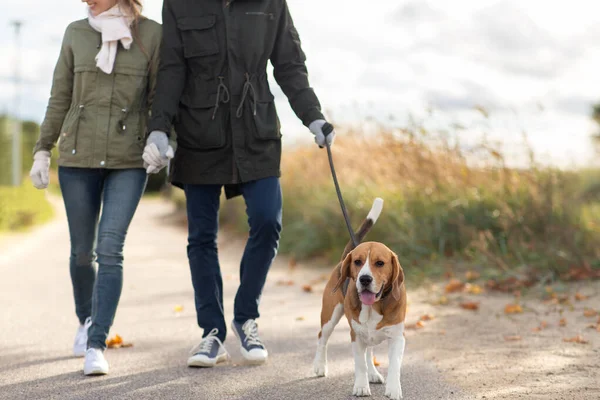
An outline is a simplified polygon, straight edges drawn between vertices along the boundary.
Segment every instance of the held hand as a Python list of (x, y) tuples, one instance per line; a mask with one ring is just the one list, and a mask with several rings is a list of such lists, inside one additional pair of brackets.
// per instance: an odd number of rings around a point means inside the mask
[(315, 143), (321, 147), (325, 147), (326, 143), (326, 139), (330, 146), (332, 146), (334, 142), (336, 133), (334, 129), (331, 133), (326, 136), (323, 131), (323, 127), (327, 122), (324, 120), (319, 119), (314, 121), (309, 125), (309, 129), (315, 136)]
[(50, 160), (51, 156), (50, 152), (46, 151), (39, 151), (34, 154), (34, 160), (33, 165), (30, 172), (30, 178), (34, 186), (38, 189), (44, 189), (48, 187), (49, 181), (49, 176)]
[(144, 161), (144, 166), (148, 174), (155, 174), (168, 165), (170, 160), (174, 157), (174, 150), (169, 144), (166, 133), (159, 131), (153, 131), (148, 137), (146, 146), (142, 157)]

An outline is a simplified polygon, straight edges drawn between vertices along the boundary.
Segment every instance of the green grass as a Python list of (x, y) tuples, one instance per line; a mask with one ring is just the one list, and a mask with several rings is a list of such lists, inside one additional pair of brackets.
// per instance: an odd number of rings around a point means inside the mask
[(23, 186), (17, 187), (0, 186), (0, 231), (16, 231), (23, 230), (32, 226), (38, 224), (48, 221), (53, 216), (53, 211), (51, 206), (46, 199), (44, 192), (36, 189), (29, 184), (24, 184)]

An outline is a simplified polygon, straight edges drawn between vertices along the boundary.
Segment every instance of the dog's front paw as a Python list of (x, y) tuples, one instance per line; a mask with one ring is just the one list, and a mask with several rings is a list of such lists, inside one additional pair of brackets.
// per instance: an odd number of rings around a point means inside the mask
[(313, 364), (313, 368), (314, 372), (317, 377), (324, 377), (326, 376), (328, 372), (327, 363), (325, 362), (315, 360)]
[(383, 376), (375, 369), (370, 371), (369, 372), (369, 382), (375, 384), (381, 384), (385, 383), (385, 380)]
[(397, 384), (393, 384), (395, 385), (388, 385), (386, 388), (385, 395), (389, 398), (393, 400), (399, 400), (403, 398), (401, 385)]
[(371, 392), (368, 383), (366, 385), (358, 384), (358, 383), (354, 385), (353, 391), (353, 395), (359, 397), (371, 396)]

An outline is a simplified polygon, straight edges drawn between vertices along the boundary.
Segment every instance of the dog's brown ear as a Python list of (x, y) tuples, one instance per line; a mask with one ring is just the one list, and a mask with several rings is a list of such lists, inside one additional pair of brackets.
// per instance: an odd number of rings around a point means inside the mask
[(345, 258), (342, 262), (340, 266), (340, 277), (333, 290), (332, 293), (334, 293), (341, 288), (344, 283), (349, 276), (350, 274), (350, 268), (352, 257), (352, 252), (348, 253)]
[(398, 301), (400, 300), (400, 286), (404, 281), (404, 274), (399, 262), (397, 255), (392, 251), (392, 295), (395, 300)]

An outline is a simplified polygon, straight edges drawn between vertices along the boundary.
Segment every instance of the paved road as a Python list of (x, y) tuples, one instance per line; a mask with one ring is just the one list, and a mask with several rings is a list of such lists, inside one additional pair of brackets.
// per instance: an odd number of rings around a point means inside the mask
[[(76, 325), (67, 262), (69, 248), (66, 224), (58, 202), (59, 215), (55, 221), (29, 234), (0, 240), (0, 399), (352, 399), (353, 365), (347, 325), (343, 319), (330, 340), (329, 378), (313, 378), (311, 365), (316, 343), (320, 306), (319, 285), (315, 285), (315, 293), (303, 293), (301, 286), (322, 274), (323, 270), (297, 268), (291, 273), (285, 259), (279, 258), (271, 273), (263, 296), (259, 324), (261, 335), (271, 354), (269, 362), (262, 366), (244, 366), (234, 335), (225, 342), (233, 361), (213, 369), (189, 369), (185, 364), (189, 349), (199, 341), (201, 334), (196, 325), (191, 284), (185, 252), (186, 231), (174, 222), (170, 204), (155, 199), (143, 201), (131, 227), (126, 248), (125, 281), (123, 294), (112, 334), (118, 333), (135, 347), (106, 351), (112, 372), (106, 377), (87, 378), (82, 375), (82, 360), (69, 356)], [(419, 349), (426, 348), (429, 339), (407, 340), (402, 380), (405, 399), (453, 399), (466, 398), (445, 382), (435, 367), (419, 357)], [(238, 285), (237, 270), (243, 243), (224, 234), (220, 239), (220, 251), (225, 282), (225, 304), (228, 320), (232, 319), (232, 302)], [(385, 376), (387, 359), (385, 347), (378, 347), (375, 352)], [(384, 386), (372, 385), (373, 399), (384, 399)], [(277, 285), (280, 279), (294, 280), (294, 286)], [(173, 308), (183, 305), (183, 312), (176, 314)]]

